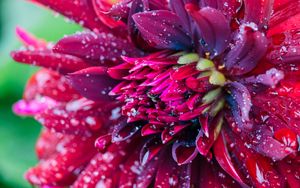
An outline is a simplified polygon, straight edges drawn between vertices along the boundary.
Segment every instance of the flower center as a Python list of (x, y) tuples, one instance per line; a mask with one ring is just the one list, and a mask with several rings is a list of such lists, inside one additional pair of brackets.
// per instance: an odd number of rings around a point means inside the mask
[(131, 123), (143, 122), (142, 135), (147, 135), (161, 133), (163, 144), (171, 141), (177, 134), (181, 134), (180, 138), (188, 137), (188, 139), (194, 140), (200, 129), (208, 138), (210, 134), (217, 135), (220, 130), (223, 120), (223, 109), (225, 105), (225, 96), (223, 87), (227, 80), (222, 72), (222, 67), (217, 67), (215, 63), (209, 59), (200, 57), (198, 54), (181, 52), (175, 54), (170, 52), (158, 53), (149, 57), (137, 58), (124, 58), (126, 63), (118, 67), (128, 69), (128, 75), (123, 77), (124, 81), (113, 89), (111, 94), (118, 95), (118, 99), (124, 103), (122, 110), (122, 114), (127, 117), (127, 121)]

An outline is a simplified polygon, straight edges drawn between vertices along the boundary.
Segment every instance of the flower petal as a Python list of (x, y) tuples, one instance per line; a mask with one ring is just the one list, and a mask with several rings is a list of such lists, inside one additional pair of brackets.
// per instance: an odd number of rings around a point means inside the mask
[(59, 41), (53, 48), (54, 51), (60, 53), (73, 55), (84, 59), (97, 61), (101, 63), (101, 64), (105, 64), (109, 65), (110, 61), (112, 63), (118, 64), (122, 61), (121, 56), (135, 56), (140, 55), (138, 51), (132, 44), (129, 40), (125, 39), (119, 38), (110, 33), (104, 33), (82, 32), (84, 33), (79, 33), (65, 37)]
[(200, 45), (204, 52), (209, 52), (211, 57), (214, 57), (222, 53), (226, 48), (228, 43), (229, 43), (229, 39), (231, 31), (230, 27), (229, 22), (222, 12), (218, 10), (208, 7), (204, 7), (199, 11), (189, 10), (189, 12), (195, 23), (197, 32), (198, 40), (200, 41)]
[(61, 102), (66, 102), (72, 100), (78, 99), (80, 96), (70, 85), (65, 77), (62, 76), (55, 72), (50, 71), (45, 69), (41, 69), (43, 70), (40, 70), (31, 77), (28, 82), (26, 86), (23, 98), (27, 101), (34, 100), (38, 100), (39, 104), (40, 103), (44, 101), (39, 97), (48, 97), (56, 101)]
[(92, 65), (79, 58), (73, 56), (55, 53), (54, 53), (49, 50), (34, 50), (36, 51), (28, 50), (18, 50), (20, 51), (15, 51), (11, 52), (11, 56), (15, 61), (27, 64), (31, 64), (37, 66), (41, 66), (64, 74), (67, 73), (77, 71), (81, 69), (87, 68), (91, 66)]
[(99, 31), (107, 31), (109, 30), (100, 20), (95, 13), (93, 8), (92, 1), (88, 0), (78, 0), (75, 4), (73, 0), (56, 1), (58, 0), (32, 0), (30, 1), (36, 2), (50, 8), (82, 25), (92, 30)]
[(273, 4), (274, 0), (244, 0), (245, 6), (245, 16), (244, 21), (247, 22), (252, 22), (258, 25), (259, 29), (260, 28), (266, 27), (268, 23), (273, 10)]
[(92, 100), (99, 101), (111, 100), (112, 99), (108, 94), (111, 89), (118, 83), (117, 81), (110, 78), (107, 73), (107, 69), (104, 67), (92, 67), (90, 68), (84, 69), (73, 73), (68, 75), (68, 77), (70, 80), (72, 86), (81, 94), (85, 97)]
[(76, 178), (77, 174), (82, 168), (94, 155), (96, 151), (93, 146), (94, 138), (90, 138), (79, 136), (80, 137), (70, 136), (64, 136), (64, 138), (60, 141), (59, 146), (61, 147), (56, 147), (57, 154), (52, 156), (46, 160), (41, 160), (37, 166), (31, 169), (27, 172), (25, 176), (28, 181), (32, 184), (42, 186), (42, 185), (57, 186), (66, 186), (71, 185)]
[(85, 135), (90, 136), (94, 132), (99, 132), (101, 127), (101, 131), (105, 131), (105, 125), (109, 122), (108, 118), (110, 114), (108, 112), (109, 107), (105, 107), (105, 104), (97, 104), (92, 101), (89, 101), (84, 98), (72, 101), (71, 101), (64, 105), (57, 106), (44, 111), (41, 113), (36, 115), (35, 118), (44, 126), (51, 130), (55, 130), (55, 131), (68, 134), (81, 135)]
[(152, 45), (157, 48), (162, 49), (171, 49), (178, 50), (189, 49), (191, 46), (191, 42), (189, 37), (186, 33), (182, 28), (182, 24), (181, 24), (177, 15), (169, 11), (163, 10), (159, 10), (157, 11), (152, 11), (133, 14), (133, 18), (139, 30), (142, 34), (144, 38)]
[(252, 124), (249, 117), (249, 113), (252, 107), (251, 96), (248, 90), (245, 86), (240, 83), (236, 82), (231, 82), (233, 83), (228, 84), (228, 88), (230, 92), (230, 93), (227, 97), (227, 101), (234, 119), (234, 120), (239, 128), (243, 130), (252, 128)]
[(245, 74), (249, 72), (255, 68), (259, 61), (265, 54), (267, 50), (268, 42), (267, 38), (264, 34), (260, 32), (253, 26), (242, 25), (240, 29), (240, 34), (238, 32), (235, 44), (226, 56), (224, 60), (225, 62), (225, 66), (230, 75), (240, 75)]

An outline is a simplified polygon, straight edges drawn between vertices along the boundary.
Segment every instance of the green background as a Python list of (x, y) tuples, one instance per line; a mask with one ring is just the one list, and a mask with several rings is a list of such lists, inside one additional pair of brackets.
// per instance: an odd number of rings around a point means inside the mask
[(15, 63), (9, 56), (11, 50), (19, 48), (21, 44), (17, 40), (15, 36), (15, 27), (20, 26), (31, 32), (37, 36), (48, 41), (56, 41), (65, 34), (69, 34), (81, 29), (76, 25), (66, 21), (63, 17), (53, 13), (45, 8), (35, 5), (24, 0), (0, 0), (0, 188), (15, 188), (32, 187), (23, 179), (23, 175), (26, 170), (37, 162), (34, 151), (34, 146), (40, 129), (40, 125), (30, 118), (24, 118), (18, 117), (11, 112), (11, 107), (14, 102), (21, 98), (25, 83), (31, 74), (38, 69), (35, 67)]

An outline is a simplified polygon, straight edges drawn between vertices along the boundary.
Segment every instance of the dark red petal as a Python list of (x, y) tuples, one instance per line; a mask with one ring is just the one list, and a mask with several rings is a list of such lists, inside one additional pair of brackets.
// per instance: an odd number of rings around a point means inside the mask
[(160, 138), (152, 137), (154, 138), (151, 138), (146, 142), (141, 150), (140, 155), (140, 161), (142, 165), (144, 165), (148, 163), (150, 161), (156, 156), (158, 155), (163, 148), (163, 144), (162, 146)]
[(235, 44), (226, 56), (224, 60), (225, 62), (225, 66), (230, 75), (240, 75), (245, 74), (249, 72), (255, 68), (259, 61), (265, 54), (267, 50), (268, 42), (266, 36), (255, 28), (246, 25), (242, 25), (240, 29), (240, 33), (237, 34), (236, 40)]
[(87, 68), (91, 66), (92, 65), (79, 58), (69, 55), (60, 54), (51, 52), (50, 50), (21, 50), (19, 51), (15, 51), (11, 52), (11, 56), (15, 61), (27, 64), (29, 64), (37, 66), (41, 66), (62, 73), (68, 73), (80, 70), (81, 69)]
[[(300, 59), (300, 49), (299, 45), (300, 41), (299, 33), (299, 29), (296, 30), (288, 31), (286, 31), (278, 35), (274, 35), (272, 36), (273, 42), (273, 44), (269, 50), (267, 55), (267, 59), (273, 64), (278, 64), (297, 63)], [(280, 38), (280, 40), (277, 39)]]
[(134, 152), (136, 148), (129, 139), (125, 142), (120, 142), (111, 144), (105, 153), (99, 153), (93, 157), (90, 162), (83, 172), (81, 172), (75, 183), (71, 186), (74, 188), (80, 188), (84, 187), (89, 188), (101, 187), (106, 188), (110, 188), (117, 187), (120, 175), (116, 173), (122, 169), (119, 169), (132, 152)]
[(42, 69), (36, 73), (29, 79), (25, 89), (24, 96), (23, 96), (25, 100), (34, 100), (39, 97), (41, 96), (45, 96), (55, 100), (56, 101), (66, 102), (72, 100), (78, 99), (80, 96), (69, 84), (66, 78), (62, 76), (55, 72), (49, 71), (45, 69)]
[(298, 155), (297, 157), (293, 158), (287, 158), (283, 160), (278, 162), (277, 164), (279, 171), (281, 174), (281, 175), (285, 177), (288, 184), (290, 188), (296, 187), (300, 185), (300, 170), (299, 172), (300, 166), (300, 159)]
[(178, 141), (174, 143), (172, 147), (172, 156), (174, 160), (178, 163), (178, 165), (188, 164), (189, 163), (197, 156), (198, 152), (198, 151), (195, 145), (191, 145), (190, 143), (187, 143), (183, 141), (182, 142)]
[(66, 186), (71, 185), (76, 178), (77, 174), (85, 165), (95, 155), (96, 151), (93, 146), (94, 138), (81, 137), (77, 137), (71, 136), (69, 137), (65, 136), (60, 142), (56, 148), (57, 154), (56, 154), (45, 160), (40, 161), (38, 165), (27, 172), (25, 176), (28, 181), (35, 185)]
[(121, 56), (136, 56), (139, 54), (138, 50), (134, 47), (130, 41), (126, 39), (119, 38), (110, 33), (104, 33), (82, 32), (84, 33), (79, 33), (69, 36), (65, 37), (59, 41), (52, 49), (56, 52), (77, 56), (84, 59), (88, 59), (100, 62), (102, 64), (109, 64), (109, 62), (116, 63), (120, 63), (122, 59), (121, 60)]
[(263, 27), (267, 26), (268, 23), (273, 10), (273, 0), (246, 0), (244, 1), (245, 5), (245, 19), (244, 17), (245, 22), (252, 22), (258, 25), (259, 28), (263, 28)]
[(200, 176), (198, 180), (200, 186), (198, 187), (210, 187), (219, 188), (226, 187), (235, 188), (239, 188), (241, 187), (240, 184), (239, 184), (221, 169), (217, 163), (218, 162), (212, 161), (208, 162), (206, 159), (202, 159), (199, 165)]
[(118, 82), (109, 77), (107, 73), (107, 68), (103, 67), (93, 67), (85, 69), (73, 73), (68, 75), (68, 77), (70, 80), (72, 86), (83, 96), (87, 98), (92, 100), (99, 101), (112, 100), (112, 99), (108, 94), (112, 89), (113, 87), (117, 85)]
[(182, 24), (181, 24), (177, 15), (169, 11), (163, 10), (159, 10), (157, 11), (152, 11), (134, 14), (133, 18), (139, 30), (142, 34), (144, 38), (152, 45), (157, 48), (164, 49), (171, 49), (178, 50), (187, 49), (191, 47), (190, 39), (182, 28)]
[(167, 128), (161, 133), (161, 137), (163, 144), (165, 144), (170, 141), (178, 134), (184, 129), (191, 124), (184, 124), (182, 125), (175, 125), (169, 128)]
[(199, 11), (190, 11), (190, 13), (192, 17), (196, 24), (197, 34), (199, 37), (200, 44), (206, 53), (207, 52), (211, 52), (210, 56), (213, 57), (218, 55), (222, 53), (226, 48), (228, 43), (229, 43), (229, 39), (231, 32), (229, 22), (222, 12), (218, 10), (208, 7), (204, 7), (206, 8), (203, 8)]
[(243, 180), (242, 176), (240, 176), (240, 172), (239, 171), (233, 163), (230, 155), (228, 151), (225, 138), (224, 137), (222, 133), (215, 142), (213, 147), (214, 155), (219, 164), (223, 169), (225, 171), (233, 178), (237, 181), (242, 184), (246, 184), (245, 183)]
[[(94, 10), (100, 20), (106, 25), (111, 28), (119, 27), (123, 27), (124, 30), (126, 25), (120, 20), (116, 19), (114, 19), (104, 11), (108, 11), (114, 4), (115, 3), (119, 2), (118, 1), (114, 2), (116, 1), (98, 0), (92, 0), (94, 8)], [(125, 30), (123, 31), (126, 32)]]
[(58, 0), (30, 0), (41, 4), (42, 4), (54, 10), (84, 26), (92, 30), (99, 31), (107, 31), (109, 30), (100, 20), (95, 13), (93, 8), (92, 1), (88, 0), (78, 0), (75, 4), (73, 0), (56, 1)]
[(111, 143), (112, 138), (110, 137), (113, 137), (109, 134), (101, 136), (95, 141), (95, 146), (98, 150), (99, 151), (103, 153), (107, 151), (108, 147), (110, 146), (112, 142)]
[(112, 142), (117, 142), (124, 141), (136, 134), (139, 131), (143, 124), (142, 122), (127, 123), (126, 119), (121, 119), (119, 123), (113, 126), (114, 128), (113, 132), (112, 133)]
[(223, 114), (221, 111), (210, 123), (208, 135), (207, 137), (201, 129), (196, 139), (196, 145), (199, 152), (201, 154), (205, 156), (209, 153), (209, 151), (218, 137), (220, 132), (223, 125)]
[(274, 12), (272, 15), (270, 20), (268, 34), (272, 35), (275, 34), (279, 34), (285, 31), (290, 31), (294, 29), (299, 27), (298, 22), (299, 24), (300, 3), (299, 1), (291, 0), (275, 0), (274, 3)]
[(189, 176), (191, 171), (190, 164), (180, 166), (173, 160), (169, 154), (165, 154), (161, 160), (158, 169), (156, 176), (155, 183), (154, 187), (169, 188), (173, 187), (180, 188), (189, 188), (190, 186), (190, 180)]

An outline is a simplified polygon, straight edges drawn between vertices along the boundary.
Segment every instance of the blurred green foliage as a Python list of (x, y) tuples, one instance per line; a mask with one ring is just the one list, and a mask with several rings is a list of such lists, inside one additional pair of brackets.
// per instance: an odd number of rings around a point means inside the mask
[(14, 115), (11, 110), (11, 105), (21, 97), (26, 81), (29, 76), (38, 69), (31, 66), (14, 63), (9, 56), (10, 51), (17, 48), (20, 44), (15, 36), (15, 28), (17, 25), (22, 27), (33, 33), (37, 36), (45, 39), (49, 41), (56, 41), (65, 34), (70, 34), (81, 29), (76, 25), (65, 21), (63, 17), (55, 15), (46, 9), (32, 4), (24, 0), (0, 0), (0, 188), (16, 188), (31, 187), (23, 178), (23, 174), (29, 167), (34, 165), (37, 161), (34, 152), (34, 146), (40, 129), (40, 125), (30, 118), (21, 118)]

